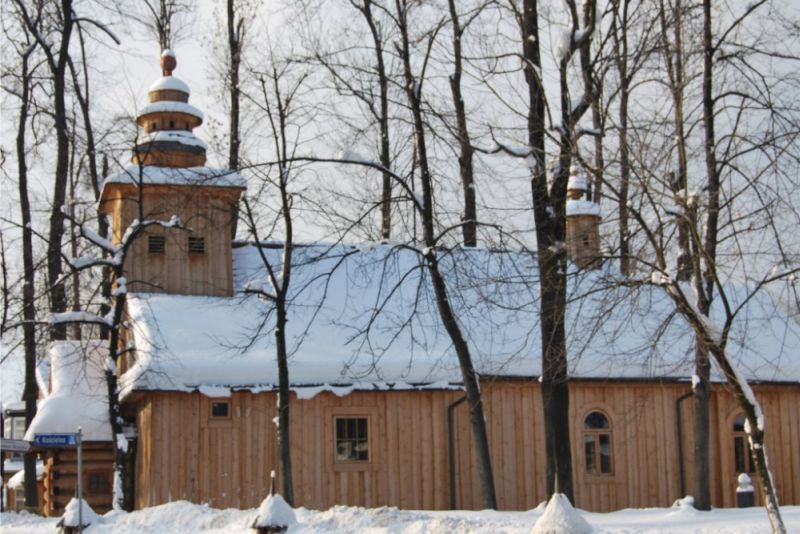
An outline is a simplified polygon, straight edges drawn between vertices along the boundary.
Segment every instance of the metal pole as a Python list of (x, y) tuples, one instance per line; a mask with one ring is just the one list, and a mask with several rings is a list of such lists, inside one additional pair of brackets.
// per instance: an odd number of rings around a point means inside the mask
[(78, 532), (83, 533), (82, 510), (83, 499), (82, 496), (82, 478), (83, 473), (82, 450), (82, 428), (79, 426), (77, 436), (77, 453), (78, 473), (77, 490), (79, 503), (78, 518)]

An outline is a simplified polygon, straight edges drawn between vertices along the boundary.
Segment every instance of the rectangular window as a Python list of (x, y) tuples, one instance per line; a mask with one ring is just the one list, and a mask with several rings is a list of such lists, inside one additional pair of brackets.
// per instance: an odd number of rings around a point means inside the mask
[(204, 238), (200, 237), (188, 237), (188, 251), (189, 255), (204, 255), (205, 251), (204, 244)]
[(149, 235), (148, 238), (148, 253), (153, 254), (165, 254), (165, 237), (160, 235)]
[(24, 417), (13, 417), (14, 426), (13, 433), (11, 437), (15, 439), (22, 439), (25, 433), (25, 421)]
[(106, 495), (111, 493), (111, 487), (107, 473), (93, 473), (91, 472), (86, 474), (86, 493), (93, 495)]
[(211, 404), (211, 418), (230, 418), (230, 401), (212, 401)]
[(596, 456), (595, 445), (595, 439), (594, 435), (584, 435), (585, 448), (585, 452), (586, 472), (592, 474), (596, 474), (596, 469), (595, 460)]
[(368, 420), (368, 417), (335, 417), (335, 462), (369, 462)]

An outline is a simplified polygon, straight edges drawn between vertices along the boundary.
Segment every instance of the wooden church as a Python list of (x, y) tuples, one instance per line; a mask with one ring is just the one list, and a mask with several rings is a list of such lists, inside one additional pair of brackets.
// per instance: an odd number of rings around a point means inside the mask
[[(136, 119), (141, 129), (130, 167), (105, 179), (99, 210), (109, 216), (117, 242), (133, 220), (180, 217), (186, 228), (153, 229), (137, 241), (125, 267), (129, 291), (124, 353), (117, 365), (131, 452), (132, 490), (136, 509), (182, 499), (217, 507), (252, 508), (260, 503), (268, 491), (270, 470), (278, 470), (276, 419), (277, 377), (269, 305), (243, 289), (267, 282), (263, 258), (280, 263), (280, 244), (234, 242), (231, 238), (232, 215), (247, 183), (237, 173), (205, 167), (205, 145), (191, 131), (202, 122), (202, 113), (188, 103), (189, 87), (173, 75), (175, 57), (167, 51), (162, 58), (163, 76), (149, 89), (150, 102)], [(428, 282), (413, 252), (383, 244), (365, 246), (297, 246), (290, 323), (291, 432), (296, 506), (323, 509), (337, 504), (425, 509), (480, 508), (478, 475), (458, 364), (436, 314)], [(638, 294), (629, 306), (618, 305), (612, 295), (588, 296), (569, 311), (570, 405), (576, 506), (593, 511), (670, 505), (691, 490), (691, 332), (677, 320), (669, 321), (671, 305), (656, 292)], [(534, 259), (524, 253), (457, 250), (441, 262), (480, 374), (499, 508), (509, 510), (531, 509), (546, 498), (544, 442)], [(800, 504), (800, 368), (800, 325), (773, 309), (762, 317), (752, 312), (766, 340), (772, 333), (784, 343), (749, 341), (737, 348), (742, 371), (753, 383), (765, 412), (769, 455), (781, 503)], [(735, 506), (737, 474), (752, 471), (740, 410), (717, 376), (711, 399), (711, 485), (713, 506)], [(570, 182), (570, 255), (582, 266), (597, 265), (599, 209), (584, 197), (585, 184), (575, 172)], [(576, 292), (597, 280), (589, 269), (571, 282)], [(51, 493), (45, 513), (58, 515), (63, 502)], [(56, 459), (47, 464), (50, 475), (57, 471)], [(660, 343), (652, 343), (652, 331), (660, 331)], [(383, 313), (372, 314), (379, 302)]]

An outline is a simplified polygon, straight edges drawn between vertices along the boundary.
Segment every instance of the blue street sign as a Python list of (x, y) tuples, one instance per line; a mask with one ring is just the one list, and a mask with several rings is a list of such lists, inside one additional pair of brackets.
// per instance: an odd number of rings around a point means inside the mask
[(77, 445), (77, 434), (72, 433), (64, 434), (35, 434), (34, 439), (34, 445), (41, 447), (64, 447)]

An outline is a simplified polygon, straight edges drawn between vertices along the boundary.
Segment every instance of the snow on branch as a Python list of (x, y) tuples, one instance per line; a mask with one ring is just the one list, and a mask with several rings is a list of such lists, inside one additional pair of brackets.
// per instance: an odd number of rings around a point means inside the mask
[(105, 326), (112, 327), (112, 323), (107, 317), (103, 317), (86, 311), (71, 311), (69, 312), (53, 313), (48, 316), (46, 321), (51, 325), (72, 324), (76, 323), (97, 324)]

